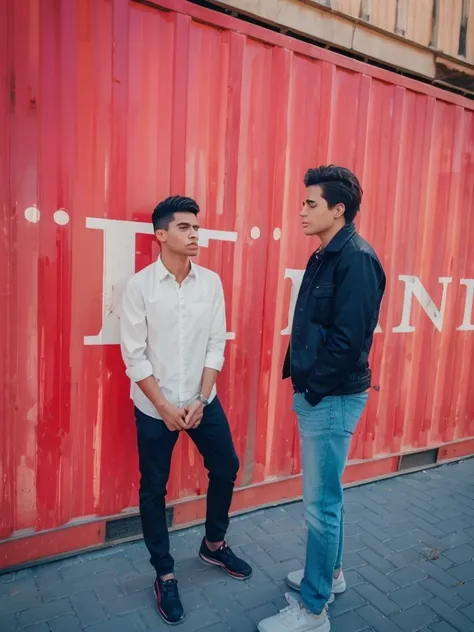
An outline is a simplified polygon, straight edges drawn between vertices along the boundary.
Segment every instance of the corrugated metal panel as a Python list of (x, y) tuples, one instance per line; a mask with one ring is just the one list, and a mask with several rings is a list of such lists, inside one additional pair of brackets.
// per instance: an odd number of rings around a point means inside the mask
[[(10, 182), (0, 179), (4, 247), (0, 252), (2, 341), (1, 441), (1, 494), (0, 537), (52, 528), (91, 516), (115, 514), (137, 504), (137, 465), (132, 408), (117, 341), (117, 304), (125, 276), (157, 256), (150, 234), (133, 235), (133, 231), (146, 232), (150, 226), (122, 222), (146, 222), (156, 201), (172, 192), (196, 196), (203, 210), (203, 223), (214, 232), (199, 261), (221, 273), (227, 298), (229, 330), (236, 335), (228, 344), (226, 369), (219, 384), (242, 462), (239, 487), (299, 474), (298, 436), (292, 413), (290, 387), (280, 381), (293, 284), (314, 246), (300, 233), (297, 216), (302, 194), (302, 176), (308, 166), (328, 162), (344, 164), (359, 173), (366, 191), (360, 230), (375, 245), (387, 270), (389, 285), (373, 356), (376, 390), (354, 442), (351, 458), (368, 460), (474, 436), (474, 392), (468, 388), (474, 355), (474, 327), (458, 328), (471, 322), (470, 293), (462, 279), (474, 279), (474, 262), (468, 246), (473, 242), (474, 130), (472, 103), (457, 97), (180, 1), (159, 0), (170, 11), (121, 0), (94, 0), (18, 3), (0, 2), (9, 9), (6, 63), (2, 67), (0, 123), (10, 142), (0, 143), (0, 164), (9, 166)], [(175, 453), (169, 499), (188, 498), (205, 492), (206, 478), (193, 447), (184, 439)], [(429, 315), (411, 297), (405, 286), (417, 292)]]

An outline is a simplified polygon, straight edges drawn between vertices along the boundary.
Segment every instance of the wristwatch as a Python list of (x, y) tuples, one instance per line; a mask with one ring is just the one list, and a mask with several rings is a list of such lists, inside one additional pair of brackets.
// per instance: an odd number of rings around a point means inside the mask
[(209, 404), (208, 398), (207, 400), (201, 393), (197, 398), (197, 401), (201, 402), (205, 407)]

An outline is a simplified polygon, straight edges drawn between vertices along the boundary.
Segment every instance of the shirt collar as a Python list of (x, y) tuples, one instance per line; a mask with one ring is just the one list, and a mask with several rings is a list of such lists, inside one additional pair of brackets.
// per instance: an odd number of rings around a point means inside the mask
[[(158, 279), (161, 283), (165, 278), (169, 277), (175, 279), (174, 275), (166, 268), (162, 261), (161, 256), (159, 256), (156, 262), (156, 267)], [(191, 269), (188, 277), (197, 278), (198, 274), (198, 270), (196, 264), (190, 261), (191, 265)]]
[(355, 233), (355, 228), (354, 223), (350, 223), (345, 225), (333, 238), (329, 243), (325, 249), (324, 248), (325, 252), (339, 252), (351, 238)]

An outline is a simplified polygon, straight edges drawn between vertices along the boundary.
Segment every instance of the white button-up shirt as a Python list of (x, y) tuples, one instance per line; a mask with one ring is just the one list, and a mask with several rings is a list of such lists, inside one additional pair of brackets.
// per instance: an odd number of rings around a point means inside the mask
[[(179, 407), (184, 406), (198, 397), (201, 391), (202, 372), (205, 367), (220, 371), (223, 365), (226, 336), (225, 304), (221, 279), (216, 273), (192, 263), (190, 273), (180, 285), (159, 259), (129, 279), (124, 290), (120, 319), (122, 356), (126, 367), (126, 372), (132, 383), (131, 396), (140, 411), (154, 418), (160, 418), (156, 409), (136, 383), (152, 375), (156, 378), (163, 394), (169, 402)], [(216, 396), (215, 386), (209, 400)]]

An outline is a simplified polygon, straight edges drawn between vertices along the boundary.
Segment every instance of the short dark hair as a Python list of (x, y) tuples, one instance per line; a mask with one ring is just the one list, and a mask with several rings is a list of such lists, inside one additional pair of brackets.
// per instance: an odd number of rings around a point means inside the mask
[(333, 165), (328, 165), (310, 169), (306, 173), (304, 179), (304, 183), (306, 187), (318, 185), (322, 190), (322, 195), (327, 202), (329, 208), (333, 208), (336, 204), (340, 203), (344, 204), (345, 208), (344, 216), (347, 223), (351, 223), (359, 210), (362, 199), (363, 191), (358, 179), (353, 172), (346, 168)]
[(152, 221), (155, 233), (158, 230), (167, 230), (171, 222), (173, 221), (175, 213), (184, 212), (193, 213), (196, 217), (200, 210), (199, 206), (195, 200), (189, 197), (177, 196), (169, 197), (159, 203), (155, 208), (152, 214)]

